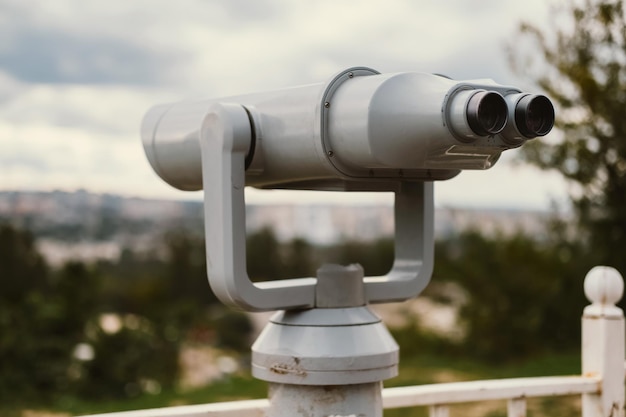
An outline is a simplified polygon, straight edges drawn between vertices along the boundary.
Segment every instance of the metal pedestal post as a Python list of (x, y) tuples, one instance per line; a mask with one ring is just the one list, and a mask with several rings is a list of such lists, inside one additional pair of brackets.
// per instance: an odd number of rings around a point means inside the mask
[(382, 383), (378, 382), (363, 384), (315, 386), (270, 383), (269, 390), (270, 407), (268, 411), (268, 416), (275, 417), (291, 417), (298, 416), (317, 417), (340, 416), (382, 417), (382, 401), (381, 397)]
[(381, 381), (397, 375), (398, 355), (398, 346), (380, 319), (367, 308), (363, 280), (363, 269), (357, 265), (347, 266), (327, 265), (318, 270), (316, 290), (316, 309), (280, 311), (270, 321), (252, 347), (252, 372), (255, 377), (270, 382), (270, 410), (267, 417), (305, 416), (310, 417), (346, 416), (373, 417), (382, 417)]

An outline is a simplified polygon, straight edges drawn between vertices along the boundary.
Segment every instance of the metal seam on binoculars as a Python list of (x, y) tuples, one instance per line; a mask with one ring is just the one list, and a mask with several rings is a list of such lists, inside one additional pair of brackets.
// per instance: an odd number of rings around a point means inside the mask
[(250, 139), (250, 147), (247, 154), (245, 158), (245, 171), (249, 168), (254, 158), (254, 154), (256, 149), (256, 143), (257, 139), (256, 134), (256, 127), (253, 116), (250, 111), (246, 106), (242, 106), (246, 113), (250, 124), (250, 130), (251, 134)]
[(343, 71), (335, 76), (328, 84), (321, 99), (321, 126), (320, 133), (323, 150), (330, 164), (341, 174), (347, 177), (351, 177), (355, 178), (362, 177), (371, 177), (370, 172), (373, 170), (368, 170), (364, 173), (351, 169), (343, 164), (339, 159), (334, 157), (334, 152), (331, 145), (328, 120), (331, 106), (331, 101), (333, 96), (337, 90), (343, 83), (356, 77), (362, 76), (377, 75), (381, 73), (369, 67), (353, 67)]

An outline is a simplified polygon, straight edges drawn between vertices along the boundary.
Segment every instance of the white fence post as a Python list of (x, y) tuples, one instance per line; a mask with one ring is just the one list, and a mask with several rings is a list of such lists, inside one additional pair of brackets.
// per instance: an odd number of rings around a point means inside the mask
[(599, 393), (589, 394), (583, 394), (582, 411), (583, 417), (624, 417), (624, 398), (625, 394), (624, 383), (625, 336), (623, 311), (615, 305), (622, 297), (624, 284), (622, 277), (614, 268), (602, 266), (592, 268), (585, 278), (584, 285), (585, 294), (592, 304), (584, 309), (582, 321), (582, 369), (583, 375), (599, 375), (602, 379), (602, 386)]
[(446, 405), (431, 405), (429, 408), (429, 417), (449, 417), (450, 413), (449, 411), (449, 407)]
[(527, 417), (527, 408), (526, 399), (523, 397), (519, 398), (513, 398), (508, 400), (507, 405), (507, 417)]

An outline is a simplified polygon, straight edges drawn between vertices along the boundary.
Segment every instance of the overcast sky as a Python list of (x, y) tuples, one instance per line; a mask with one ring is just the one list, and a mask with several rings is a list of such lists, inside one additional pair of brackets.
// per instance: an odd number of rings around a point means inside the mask
[[(344, 68), (363, 65), (385, 72), (413, 71), (445, 74), (456, 79), (491, 78), (500, 83), (533, 88), (528, 80), (515, 75), (508, 68), (505, 45), (515, 44), (514, 35), (521, 20), (532, 21), (543, 28), (547, 23), (549, 9), (546, 0), (504, 1), (325, 0), (305, 1), (283, 0), (183, 0), (173, 1), (151, 0), (118, 1), (110, 0), (0, 0), (0, 190), (73, 190), (78, 188), (136, 196), (195, 199), (201, 195), (173, 190), (154, 174), (144, 155), (139, 136), (139, 124), (144, 113), (152, 104), (198, 96), (213, 97), (325, 81)], [(448, 206), (490, 206), (548, 208), (551, 198), (562, 199), (566, 190), (557, 176), (510, 164), (516, 153), (512, 151), (492, 169), (485, 172), (463, 172), (458, 178), (436, 184), (437, 204)], [(293, 201), (294, 194), (252, 192), (247, 194), (252, 201)], [(316, 195), (296, 198), (301, 201), (321, 198)], [(351, 197), (370, 202), (371, 196)]]

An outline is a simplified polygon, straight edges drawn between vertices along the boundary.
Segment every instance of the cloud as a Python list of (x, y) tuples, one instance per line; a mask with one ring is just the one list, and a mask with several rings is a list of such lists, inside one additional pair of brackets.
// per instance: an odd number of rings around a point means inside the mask
[(34, 85), (22, 84), (17, 93), (0, 102), (1, 122), (15, 126), (38, 126), (47, 128), (52, 133), (56, 130), (62, 131), (69, 128), (85, 132), (89, 142), (96, 140), (102, 134), (106, 134), (109, 141), (125, 140), (138, 133), (141, 119), (148, 108), (156, 102), (165, 99), (166, 93), (124, 86), (38, 84)]
[(0, 105), (5, 102), (13, 98), (18, 96), (24, 90), (25, 86), (24, 84), (15, 79), (0, 68)]
[(143, 153), (140, 141), (133, 136), (125, 140), (111, 140), (110, 136), (101, 134), (94, 138), (94, 134), (80, 129), (62, 128), (50, 129), (47, 125), (15, 126), (0, 123), (0, 189), (54, 189), (58, 188), (71, 189), (83, 188), (101, 192), (119, 192), (129, 194), (137, 194), (140, 189), (143, 194), (159, 194), (165, 186), (153, 173)]
[[(444, 73), (454, 78), (492, 78), (501, 83), (515, 83), (502, 49), (521, 19), (544, 23), (547, 7), (539, 0), (514, 3), (488, 0), (478, 6), (465, 0), (442, 2), (416, 2), (409, 0), (324, 0), (301, 2), (286, 0), (186, 0), (180, 3), (162, 0), (107, 1), (103, 0), (1, 0), (0, 5), (0, 188), (79, 188), (131, 194), (185, 198), (191, 194), (175, 191), (156, 177), (144, 157), (138, 133), (142, 116), (151, 105), (198, 96), (218, 97), (325, 81), (344, 68), (365, 65), (383, 72), (416, 71)], [(463, 194), (462, 202), (479, 194), (445, 190), (457, 183), (470, 190), (477, 187), (457, 179), (442, 188), (450, 199)], [(480, 185), (494, 174), (480, 173)], [(488, 202), (488, 194), (476, 197)]]
[[(449, 71), (452, 67), (462, 78), (465, 66), (457, 63), (473, 64), (477, 49), (494, 60), (501, 51), (501, 42), (521, 18), (530, 14), (538, 0), (525, 2), (523, 9), (492, 0), (480, 7), (469, 6), (463, 1), (423, 4), (405, 0), (385, 0), (296, 2), (284, 0), (244, 1), (212, 1), (188, 0), (183, 4), (154, 0), (123, 2), (60, 0), (53, 2), (38, 0), (29, 2), (5, 0), (0, 21), (0, 67), (17, 79), (32, 83), (111, 84), (167, 86), (179, 86), (185, 93), (200, 90), (207, 93), (226, 94), (253, 89), (326, 79), (329, 74), (354, 65), (376, 66), (386, 71), (412, 70)], [(485, 61), (477, 61), (488, 71)]]
[(451, 73), (455, 78), (489, 77), (506, 80), (512, 78), (503, 48), (505, 42), (514, 32), (519, 20), (525, 16), (537, 14), (537, 1), (525, 2), (525, 9), (494, 1), (471, 7), (471, 14), (465, 1), (426, 4), (399, 0), (393, 1), (365, 0), (357, 2), (351, 1), (281, 2), (281, 12), (264, 19), (258, 19), (225, 33), (222, 26), (189, 28), (184, 43), (198, 52), (188, 73), (191, 80), (197, 80), (206, 90), (220, 95), (304, 83), (325, 81), (334, 73), (351, 66), (360, 65), (370, 66), (383, 71), (418, 71)]
[(152, 85), (171, 82), (170, 75), (177, 72), (178, 65), (189, 60), (189, 52), (183, 48), (178, 49), (159, 44), (164, 38), (149, 22), (145, 22), (138, 10), (130, 6), (119, 8), (107, 6), (107, 2), (96, 1), (92, 2), (65, 1), (51, 2), (13, 2), (9, 0), (0, 5), (1, 15), (0, 68), (14, 78), (29, 83), (100, 84)]
[(113, 38), (101, 38), (90, 36), (88, 32), (79, 36), (69, 33), (65, 33), (54, 28), (21, 27), (10, 35), (11, 42), (0, 53), (0, 67), (14, 78), (29, 83), (98, 84), (158, 85), (163, 80), (158, 69), (168, 66), (168, 62), (176, 62), (184, 59), (183, 54), (177, 54), (172, 51), (154, 51), (131, 42)]

